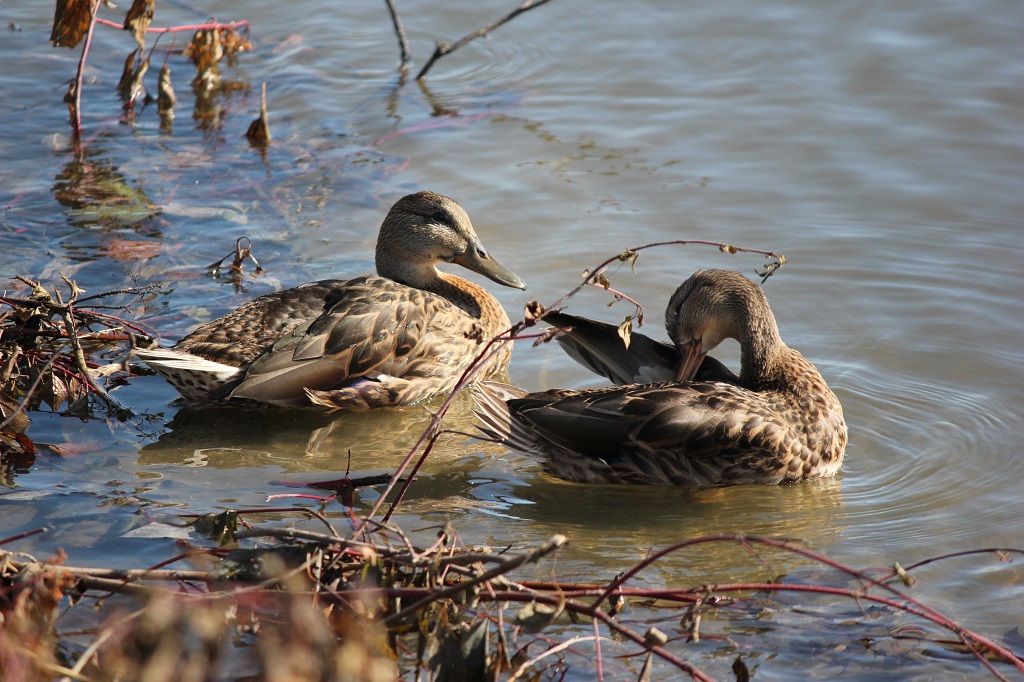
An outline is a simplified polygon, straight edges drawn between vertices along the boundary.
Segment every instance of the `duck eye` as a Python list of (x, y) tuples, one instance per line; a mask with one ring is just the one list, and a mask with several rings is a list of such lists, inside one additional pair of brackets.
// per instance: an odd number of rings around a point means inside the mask
[(438, 210), (434, 212), (431, 216), (432, 220), (443, 224), (447, 224), (448, 220), (447, 214), (443, 211)]

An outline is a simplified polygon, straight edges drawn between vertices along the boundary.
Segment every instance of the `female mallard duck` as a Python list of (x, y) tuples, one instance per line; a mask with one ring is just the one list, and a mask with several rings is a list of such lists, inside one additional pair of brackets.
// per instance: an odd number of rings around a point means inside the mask
[[(219, 319), (204, 324), (169, 349), (137, 349), (137, 355), (189, 400), (246, 401), (282, 406), (322, 405), (333, 408), (354, 409), (410, 404), (450, 390), (477, 353), (479, 338), (488, 339), (510, 327), (509, 319), (498, 301), (480, 286), (458, 276), (437, 271), (436, 264), (454, 262), (506, 286), (525, 289), (523, 281), (489, 255), (480, 242), (465, 211), (452, 199), (426, 191), (402, 197), (390, 210), (381, 227), (376, 248), (377, 276), (369, 275), (347, 280), (323, 280), (259, 297)], [(489, 360), (481, 376), (499, 372), (508, 364), (511, 349)]]
[[(678, 352), (674, 381), (579, 391), (559, 390), (531, 393), (503, 384), (483, 381), (474, 391), (484, 432), (508, 447), (542, 459), (546, 470), (556, 476), (578, 482), (700, 485), (754, 483), (772, 484), (834, 475), (840, 467), (848, 438), (841, 405), (814, 366), (782, 341), (773, 313), (761, 288), (740, 273), (710, 269), (693, 274), (672, 296), (666, 312), (666, 326)], [(741, 372), (735, 380), (689, 380), (709, 352), (727, 337), (738, 340), (741, 350)]]

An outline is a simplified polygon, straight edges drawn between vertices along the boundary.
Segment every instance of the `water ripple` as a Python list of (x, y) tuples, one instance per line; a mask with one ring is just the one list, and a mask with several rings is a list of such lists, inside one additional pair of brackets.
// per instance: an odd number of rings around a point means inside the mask
[(1011, 504), (1001, 504), (998, 495), (1006, 495), (1005, 480), (1024, 476), (1024, 459), (1005, 452), (1006, 433), (1020, 430), (1020, 419), (1004, 403), (990, 396), (874, 367), (844, 377), (844, 390), (857, 394), (853, 399), (843, 396), (851, 426), (851, 444), (844, 470), (844, 496), (848, 513), (869, 536), (889, 537), (897, 528), (902, 540), (924, 544), (942, 538), (962, 537), (969, 540), (980, 524), (1002, 523), (1020, 529), (1021, 521)]

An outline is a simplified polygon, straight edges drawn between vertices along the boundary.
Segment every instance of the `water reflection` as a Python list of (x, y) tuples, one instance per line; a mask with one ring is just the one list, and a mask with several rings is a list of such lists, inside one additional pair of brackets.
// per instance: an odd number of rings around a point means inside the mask
[(120, 228), (136, 226), (157, 215), (161, 211), (148, 197), (140, 183), (131, 184), (106, 155), (106, 151), (90, 148), (82, 148), (74, 154), (56, 177), (52, 190), (57, 201), (70, 209), (67, 213), (73, 219), (72, 224), (82, 227), (97, 226), (111, 228)]
[[(158, 439), (140, 450), (139, 463), (143, 465), (169, 465), (204, 466), (223, 469), (277, 465), (290, 472), (343, 472), (350, 468), (353, 476), (395, 470), (429, 426), (432, 410), (438, 409), (444, 400), (438, 399), (424, 405), (386, 410), (332, 412), (316, 409), (282, 409), (229, 406), (184, 407), (179, 409)], [(441, 434), (424, 472), (479, 451), (464, 434)], [(444, 422), (444, 428), (471, 434), (474, 430), (470, 396), (465, 391), (456, 398)]]
[[(841, 479), (825, 479), (775, 486), (752, 485), (704, 488), (645, 486), (580, 485), (562, 482), (538, 471), (510, 488), (511, 494), (502, 497), (509, 504), (505, 513), (571, 537), (570, 556), (612, 566), (641, 556), (652, 547), (662, 548), (686, 539), (724, 533), (789, 537), (815, 547), (828, 547), (836, 542), (848, 524)], [(663, 560), (656, 570), (664, 572), (718, 570), (731, 577), (740, 570), (747, 576), (752, 567), (749, 552), (728, 545), (706, 545)], [(784, 565), (792, 565), (793, 557)]]

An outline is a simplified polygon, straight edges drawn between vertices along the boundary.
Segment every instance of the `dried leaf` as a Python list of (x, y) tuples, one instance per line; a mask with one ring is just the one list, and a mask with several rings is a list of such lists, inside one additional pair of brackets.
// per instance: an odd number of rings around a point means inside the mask
[(145, 48), (145, 36), (154, 16), (154, 4), (155, 0), (134, 0), (132, 7), (128, 11), (124, 24), (124, 29), (131, 31), (137, 42), (141, 51)]
[(222, 45), (225, 57), (231, 62), (238, 53), (252, 49), (251, 43), (248, 38), (229, 27), (221, 30), (220, 40)]
[(238, 513), (231, 508), (223, 512), (207, 514), (199, 517), (191, 524), (198, 533), (216, 540), (220, 546), (235, 542), (235, 534), (238, 528)]
[(526, 603), (520, 611), (516, 614), (515, 623), (529, 633), (538, 633), (557, 619), (564, 609), (564, 598), (557, 605), (553, 605), (536, 602)]
[(732, 670), (736, 676), (736, 682), (749, 682), (750, 678), (750, 670), (738, 655), (732, 666)]
[(603, 272), (601, 273), (597, 273), (593, 278), (595, 282), (602, 286), (606, 289), (610, 289), (610, 282)]
[(92, 20), (93, 0), (57, 0), (53, 26), (50, 39), (55, 46), (73, 48), (77, 46), (87, 33)]
[(531, 326), (541, 319), (545, 312), (545, 308), (538, 301), (534, 300), (526, 304), (524, 311), (524, 318), (527, 324)]
[(632, 316), (627, 316), (618, 328), (618, 334), (623, 341), (626, 348), (628, 350), (631, 340), (631, 336), (633, 320)]
[(74, 119), (77, 118), (77, 105), (76, 101), (77, 87), (77, 80), (71, 80), (67, 92), (64, 97), (64, 101), (68, 106), (70, 118)]
[[(119, 94), (129, 107), (144, 91), (143, 79), (148, 69), (150, 61), (148, 57), (142, 60), (142, 49), (137, 47), (126, 59), (118, 85)], [(136, 66), (138, 59), (140, 63)]]
[(166, 62), (161, 68), (158, 81), (158, 112), (161, 117), (167, 119), (173, 119), (174, 115), (174, 106), (177, 101), (170, 77), (171, 70)]
[(261, 106), (261, 110), (260, 117), (251, 123), (246, 133), (246, 137), (254, 146), (265, 147), (269, 144), (271, 137), (269, 126), (266, 101), (266, 83), (262, 83)]
[(194, 87), (201, 90), (214, 90), (220, 83), (221, 79), (217, 63), (223, 58), (224, 52), (220, 37), (220, 31), (214, 28), (200, 30), (195, 33), (192, 41), (186, 51), (196, 66), (197, 75), (193, 81)]
[(910, 575), (897, 561), (894, 565), (894, 569), (897, 575), (902, 582), (909, 587), (914, 587), (917, 583), (917, 579)]

